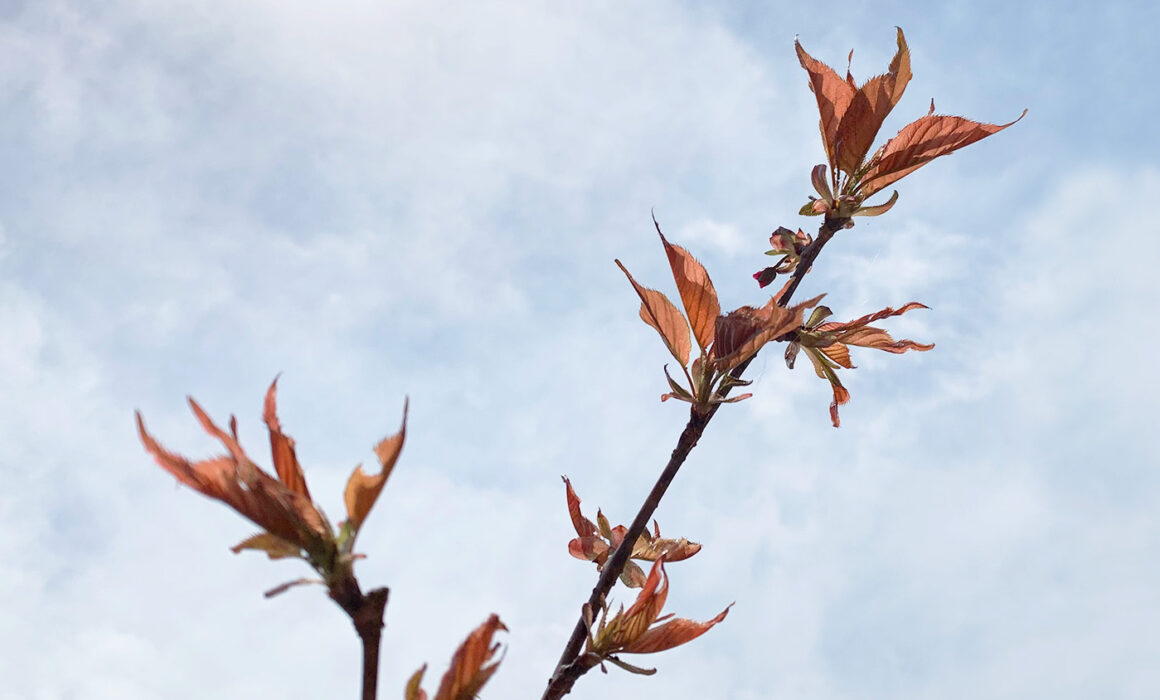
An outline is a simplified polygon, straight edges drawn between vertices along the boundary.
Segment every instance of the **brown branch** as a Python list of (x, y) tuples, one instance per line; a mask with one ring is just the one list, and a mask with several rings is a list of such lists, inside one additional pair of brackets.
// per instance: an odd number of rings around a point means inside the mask
[(376, 700), (381, 637), (385, 607), (389, 596), (389, 589), (385, 587), (374, 589), (363, 595), (355, 578), (351, 577), (332, 585), (329, 595), (350, 617), (362, 644), (363, 655), (362, 676), (362, 700)]
[[(721, 404), (717, 402), (701, 413), (695, 405), (691, 411), (689, 420), (681, 434), (667, 464), (645, 500), (621, 542), (603, 567), (599, 578), (587, 602), (588, 609), (599, 610), (612, 587), (626, 565), (634, 545), (641, 535), (675, 476)], [(576, 680), (594, 666), (580, 652), (588, 631), (583, 613), (573, 631), (542, 696), (541, 700), (557, 700), (570, 692)], [(778, 302), (781, 307), (787, 306), (794, 293), (827, 242), (851, 220), (847, 218), (827, 218), (820, 225), (818, 238), (803, 251), (790, 284)], [(752, 360), (752, 356), (733, 370), (730, 375), (738, 380)], [(730, 392), (727, 385), (720, 393), (722, 398)]]

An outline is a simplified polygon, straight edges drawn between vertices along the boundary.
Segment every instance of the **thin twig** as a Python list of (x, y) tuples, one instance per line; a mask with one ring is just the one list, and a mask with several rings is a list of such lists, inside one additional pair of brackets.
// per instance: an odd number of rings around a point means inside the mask
[[(667, 464), (648, 495), (619, 545), (605, 564), (587, 603), (590, 610), (598, 610), (624, 568), (633, 548), (675, 476), (721, 404), (715, 403), (702, 413), (694, 407)], [(541, 700), (556, 700), (569, 693), (577, 679), (594, 666), (579, 656), (588, 631), (583, 613), (573, 631), (543, 694)], [(804, 250), (788, 287), (777, 303), (783, 307), (787, 306), (795, 291), (826, 243), (848, 223), (849, 219), (832, 219), (827, 217), (820, 226), (818, 238)], [(736, 379), (740, 378), (753, 358), (749, 358), (730, 373)], [(727, 384), (721, 392), (722, 398), (730, 391)]]

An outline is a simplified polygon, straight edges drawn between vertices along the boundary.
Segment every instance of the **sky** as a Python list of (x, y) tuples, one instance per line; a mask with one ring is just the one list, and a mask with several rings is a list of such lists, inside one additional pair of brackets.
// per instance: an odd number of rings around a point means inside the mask
[(177, 485), (145, 454), (132, 426), (135, 408), (165, 446), (200, 459), (220, 450), (187, 411), (189, 394), (221, 421), (235, 413), (248, 452), (269, 468), (261, 411), (264, 390), (279, 372), (279, 408), (319, 504), (338, 520), (344, 480), (411, 407), (403, 456), (360, 537), (363, 586), (389, 585), (380, 697), (401, 697), (407, 676), (425, 662), (432, 691), (457, 644), (493, 611), (508, 625), (506, 657), (483, 698), (538, 697), (597, 573), (566, 553), (571, 530), (560, 475), (570, 477), (586, 508), (627, 524), (660, 470), (688, 416), (684, 404), (660, 401), (666, 355), (614, 258), (643, 284), (675, 293), (650, 217), (704, 262), (727, 309), (767, 300), (753, 281), (773, 228), (817, 226), (798, 214), (822, 155), (815, 105), (792, 47), (795, 36), (815, 56), (863, 80), (886, 69), (899, 25), (910, 42), (914, 77), (880, 139), (928, 110), (1002, 124), (1029, 110), (1022, 123), (901, 180), (896, 208), (837, 236), (802, 286), (846, 319), (916, 300), (931, 307), (888, 322), (894, 335), (937, 344), (930, 353), (855, 352), (840, 430), (829, 425), (830, 388), (803, 363), (790, 372), (772, 347), (750, 366), (754, 398), (720, 410), (656, 514), (663, 533), (703, 543), (699, 555), (670, 566), (669, 612), (703, 621), (734, 602), (726, 620), (687, 647), (631, 661), (660, 669), (654, 677), (592, 672), (577, 684), (573, 699), (1160, 698), (1160, 452), (1147, 407), (1160, 382), (1154, 361), (1160, 227), (1150, 209), (1160, 184), (1155, 3), (970, 3), (588, 2), (196, 2), (1, 0), (0, 5), (0, 399), (0, 699), (355, 697), (360, 651), (347, 619), (316, 587), (265, 600), (262, 591), (309, 573), (305, 566), (227, 550), (254, 530), (236, 514)]

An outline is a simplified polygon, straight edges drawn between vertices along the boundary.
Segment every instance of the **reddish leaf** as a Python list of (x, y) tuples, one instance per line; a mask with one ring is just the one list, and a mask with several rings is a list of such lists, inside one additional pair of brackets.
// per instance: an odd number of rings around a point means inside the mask
[(833, 427), (840, 427), (840, 421), (838, 411), (838, 406), (849, 402), (850, 398), (849, 392), (840, 384), (832, 384), (834, 398), (830, 406), (830, 414)]
[(277, 377), (269, 387), (265, 400), (263, 417), (268, 429), (275, 472), (283, 484), (292, 491), (299, 493), (309, 499), (310, 496), (303, 473), (297, 458), (293, 439), (283, 433), (276, 412), (276, 399)]
[(856, 89), (841, 77), (829, 66), (815, 59), (795, 40), (795, 48), (801, 64), (808, 74), (810, 87), (815, 96), (820, 115), (820, 130), (829, 163), (834, 166), (838, 161), (839, 129), (843, 118), (853, 99)]
[(747, 306), (731, 312), (722, 323), (725, 342), (720, 348), (714, 347), (713, 356), (716, 369), (721, 372), (729, 371), (755, 355), (766, 343), (801, 327), (805, 310), (814, 306), (822, 299), (822, 295), (787, 308), (779, 307), (776, 302), (781, 292), (760, 309)]
[(817, 330), (823, 333), (823, 337), (833, 338), (839, 343), (877, 349), (897, 354), (903, 353), (909, 350), (927, 351), (933, 348), (935, 344), (923, 344), (908, 340), (894, 341), (885, 330), (868, 326), (869, 323), (889, 317), (901, 315), (911, 310), (929, 308), (919, 302), (911, 302), (896, 310), (889, 307), (847, 323), (829, 323), (819, 326)]
[(357, 532), (373, 507), (393, 469), (399, 456), (405, 440), (407, 414), (410, 400), (405, 400), (402, 424), (400, 429), (396, 434), (383, 439), (373, 448), (380, 463), (380, 473), (372, 475), (366, 474), (360, 465), (356, 467), (349, 478), (344, 491), (344, 498), (350, 526)]
[(503, 658), (495, 659), (500, 646), (491, 642), (496, 631), (507, 630), (496, 614), (491, 614), (488, 619), (472, 632), (456, 651), (452, 658), (449, 670), (444, 675), (433, 700), (473, 700), (497, 669)]
[(616, 263), (628, 278), (642, 302), (640, 313), (642, 320), (656, 330), (661, 336), (668, 350), (683, 367), (688, 364), (691, 347), (689, 336), (689, 326), (685, 318), (672, 302), (661, 292), (643, 287), (638, 284), (620, 261), (616, 259)]
[(725, 618), (732, 604), (715, 617), (705, 622), (697, 622), (692, 620), (680, 618), (674, 618), (648, 630), (634, 641), (622, 649), (623, 653), (654, 653), (664, 651), (686, 643), (702, 635)]
[(818, 348), (823, 353), (830, 359), (843, 368), (851, 369), (855, 367), (852, 363), (848, 347), (840, 342), (835, 342), (830, 345)]
[(591, 536), (596, 533), (596, 528), (593, 523), (582, 515), (580, 508), (580, 501), (573, 488), (570, 481), (567, 477), (561, 477), (566, 485), (566, 495), (569, 514), (575, 530), (579, 536), (584, 537)]
[(183, 483), (207, 496), (223, 502), (270, 533), (309, 550), (321, 540), (329, 541), (332, 535), (326, 521), (306, 497), (293, 491), (258, 468), (243, 451), (235, 436), (219, 429), (194, 400), (188, 399), (191, 407), (204, 428), (228, 447), (229, 455), (193, 463), (181, 456), (167, 451), (147, 432), (139, 411), (136, 416), (140, 439), (159, 465)]
[[(900, 99), (911, 77), (909, 52), (902, 30), (897, 28), (897, 50), (886, 74), (880, 75), (864, 83), (853, 95), (851, 101), (838, 126), (837, 137), (839, 145), (837, 167), (851, 175), (859, 169), (885, 119)], [(847, 82), (852, 85), (853, 79), (847, 74)]]
[[(667, 598), (668, 580), (662, 560), (656, 560), (635, 601), (627, 610), (621, 609), (613, 619), (606, 622), (603, 618), (588, 643), (588, 652), (601, 658), (610, 660), (611, 655), (618, 653), (653, 653), (669, 649), (694, 639), (725, 618), (728, 608), (712, 620), (702, 623), (684, 619), (671, 619), (671, 615), (660, 615)], [(656, 622), (662, 623), (653, 628)]]
[(658, 559), (654, 564), (636, 600), (622, 615), (616, 638), (616, 646), (620, 648), (634, 641), (646, 631), (658, 617), (667, 599), (668, 585), (668, 577), (664, 571), (663, 560)]
[(776, 267), (768, 267), (752, 275), (754, 279), (758, 282), (759, 286), (763, 288), (773, 282), (777, 275), (777, 271)]
[(705, 351), (713, 344), (716, 320), (720, 314), (720, 307), (714, 287), (703, 265), (683, 248), (668, 242), (657, 224), (657, 230), (665, 249), (680, 296), (688, 318), (688, 324), (691, 328), (701, 350)]
[[(841, 383), (835, 371), (836, 367), (853, 368), (849, 352), (849, 345), (873, 348), (897, 354), (910, 350), (925, 351), (932, 349), (934, 344), (922, 344), (910, 340), (894, 341), (885, 330), (869, 326), (871, 322), (902, 314), (914, 309), (928, 307), (913, 301), (896, 310), (889, 307), (847, 323), (821, 322), (831, 312), (824, 307), (820, 307), (798, 336), (798, 343), (805, 348), (818, 376), (831, 382), (834, 398), (830, 408), (831, 419), (835, 428), (839, 426), (838, 406), (847, 403), (850, 398), (849, 393)], [(787, 350), (787, 362), (792, 368), (791, 356)]]
[[(897, 29), (898, 48), (886, 74), (878, 76), (857, 87), (848, 70), (845, 81), (829, 66), (813, 58), (795, 40), (795, 46), (801, 65), (809, 73), (810, 84), (819, 108), (821, 132), (830, 166), (851, 175), (857, 171), (870, 148), (885, 118), (900, 99), (911, 77), (909, 53), (902, 30)], [(832, 203), (819, 188), (823, 202)]]
[(924, 344), (909, 340), (894, 341), (887, 331), (877, 328), (868, 327), (841, 334), (841, 343), (858, 346), (877, 349), (896, 354), (900, 354), (910, 350), (921, 351), (928, 351), (934, 348), (934, 344)]
[(596, 562), (600, 567), (606, 561), (611, 549), (608, 543), (602, 538), (596, 535), (573, 538), (568, 545), (568, 551), (574, 558)]
[(689, 541), (684, 538), (677, 539), (649, 538), (642, 536), (635, 545), (631, 557), (637, 559), (649, 561), (655, 561), (661, 558), (670, 563), (690, 558), (701, 550), (701, 544)]
[(819, 164), (812, 169), (811, 176), (811, 180), (814, 187), (820, 198), (828, 207), (833, 206), (835, 202), (835, 198), (827, 178), (827, 166), (824, 164)]
[(608, 522), (598, 510), (598, 514), (604, 525), (601, 531), (606, 533), (605, 536), (609, 541), (611, 545), (614, 549), (619, 547), (624, 538), (627, 533), (627, 526), (619, 525), (610, 530), (607, 528)]
[(860, 196), (866, 197), (888, 186), (934, 159), (948, 154), (1000, 131), (1021, 120), (1027, 114), (1025, 109), (1020, 117), (1009, 123), (1000, 125), (981, 123), (960, 117), (929, 114), (907, 125), (892, 139), (888, 141), (872, 159), (859, 187)]
[(897, 309), (891, 307), (887, 307), (881, 310), (864, 316), (849, 322), (833, 325), (841, 327), (864, 326), (869, 323), (890, 317), (902, 315), (912, 310), (919, 309), (930, 309), (925, 305), (918, 302), (910, 302)]

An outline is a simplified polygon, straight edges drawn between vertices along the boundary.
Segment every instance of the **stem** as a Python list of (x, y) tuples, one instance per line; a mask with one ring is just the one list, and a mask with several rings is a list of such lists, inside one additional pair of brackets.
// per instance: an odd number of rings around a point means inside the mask
[[(621, 543), (606, 563), (588, 601), (590, 610), (597, 611), (601, 608), (606, 596), (623, 570), (632, 550), (632, 543), (636, 542), (689, 453), (696, 444), (719, 404), (715, 404), (703, 415), (694, 409), (667, 464), (642, 505)], [(581, 616), (562, 654), (541, 700), (554, 700), (568, 693), (577, 679), (592, 667), (577, 658), (587, 634), (586, 620)]]
[(833, 219), (826, 217), (819, 229), (819, 233), (817, 239), (803, 251), (800, 259), (794, 271), (791, 282), (779, 303), (780, 306), (785, 307), (825, 245), (839, 230), (843, 229), (850, 220), (849, 218), (837, 218)]
[(389, 589), (384, 587), (371, 590), (363, 595), (357, 582), (351, 577), (340, 582), (330, 589), (330, 597), (349, 615), (362, 643), (362, 700), (376, 700), (381, 638), (384, 612), (389, 596)]
[[(634, 546), (686, 458), (700, 438), (721, 404), (717, 402), (701, 412), (694, 405), (690, 417), (664, 469), (646, 498), (620, 544), (605, 564), (587, 602), (589, 609), (595, 612), (601, 608), (608, 593), (623, 570)], [(579, 654), (588, 632), (583, 613), (577, 622), (555, 669), (541, 700), (557, 700), (570, 692), (576, 680), (595, 665)], [(848, 218), (827, 218), (820, 225), (818, 238), (805, 249), (793, 274), (793, 279), (778, 302), (779, 306), (787, 306), (795, 291), (826, 243), (849, 222)], [(738, 380), (752, 361), (752, 357), (729, 373)], [(727, 386), (719, 393), (723, 398), (730, 391)]]

